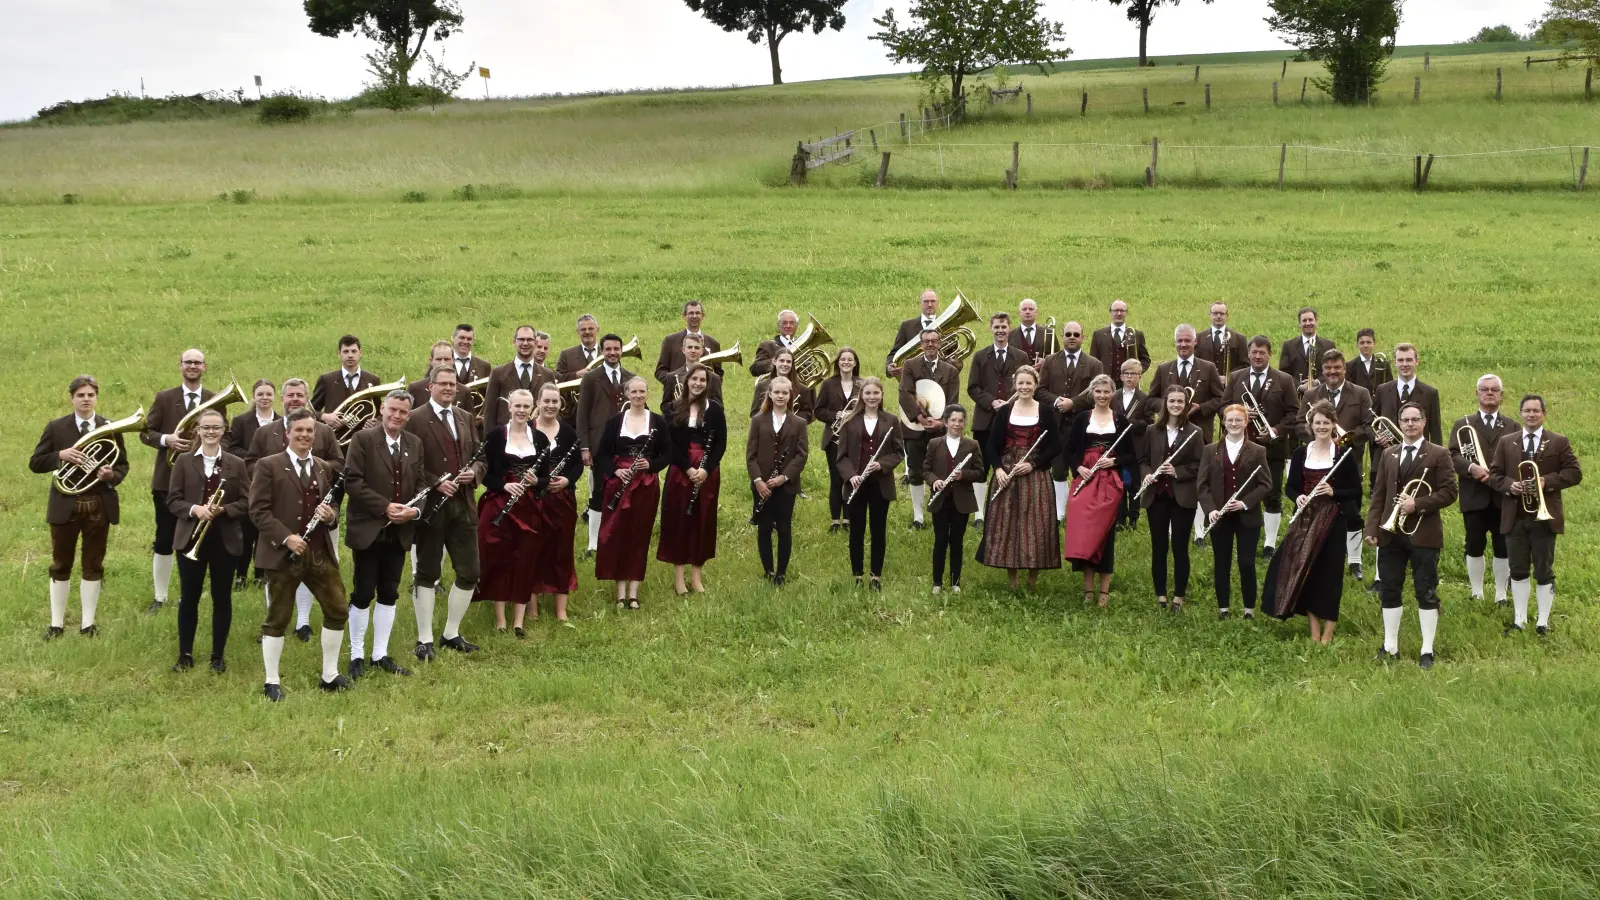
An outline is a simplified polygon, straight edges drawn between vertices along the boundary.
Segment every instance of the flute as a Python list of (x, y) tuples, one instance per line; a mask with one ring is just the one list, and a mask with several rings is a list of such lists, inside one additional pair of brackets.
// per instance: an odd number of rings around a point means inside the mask
[(1303, 510), (1310, 506), (1310, 496), (1315, 493), (1316, 489), (1327, 483), (1345, 459), (1353, 453), (1353, 448), (1348, 448), (1337, 457), (1329, 470), (1307, 495), (1308, 499), (1304, 505), (1299, 505), (1289, 520), (1287, 528), (1292, 526)]
[[(1020, 462), (1028, 461), (1032, 454), (1047, 435), (1047, 431), (1041, 427), (1041, 432), (1034, 442), (1025, 452), (1012, 467), (1012, 472)], [(998, 498), (1013, 481), (1010, 471), (1003, 471), (1006, 479), (991, 497), (991, 501)]]
[(928, 502), (928, 508), (931, 510), (933, 506), (949, 487), (953, 481), (957, 480), (960, 473), (967, 463), (971, 458), (972, 454), (969, 452), (958, 462), (954, 466), (949, 476), (946, 477), (944, 487), (933, 493)]
[[(1194, 436), (1199, 433), (1198, 429), (1189, 434), (1157, 469), (1170, 464), (1183, 450)], [(1161, 476), (1153, 475), (1146, 479), (1132, 499), (1137, 502), (1146, 490)]]
[(1070, 494), (1074, 497), (1079, 494), (1102, 468), (1110, 468), (1110, 466), (1101, 467), (1099, 463), (1112, 456), (1114, 451), (1121, 441), (1129, 432), (1132, 426), (1130, 422), (1096, 462), (1095, 467), (1088, 478), (1081, 478)]
[[(868, 474), (864, 468), (859, 480), (845, 501), (846, 506), (850, 505), (861, 488), (866, 482)], [(878, 455), (887, 443), (887, 434), (885, 434), (883, 439), (875, 450), (867, 465), (868, 469), (877, 459)]]
[[(1222, 506), (1223, 514), (1227, 514), (1226, 507), (1238, 498), (1256, 475), (1262, 471), (1262, 466), (1257, 466), (1240, 484), (1238, 488), (1225, 502)], [(1204, 539), (1221, 519), (1215, 521), (1207, 522), (1199, 533), (1198, 537)]]

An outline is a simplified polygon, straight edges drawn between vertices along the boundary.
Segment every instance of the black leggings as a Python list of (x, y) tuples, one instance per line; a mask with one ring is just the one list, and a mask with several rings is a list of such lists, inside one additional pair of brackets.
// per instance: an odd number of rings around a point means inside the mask
[(829, 499), (830, 521), (844, 520), (844, 490), (846, 483), (837, 466), (838, 457), (837, 452), (838, 448), (836, 444), (824, 446), (824, 455), (826, 459), (829, 476)]
[[(764, 570), (768, 575), (785, 576), (791, 552), (791, 530), (793, 513), (797, 495), (780, 489), (773, 492), (766, 502), (757, 518), (758, 526), (758, 551)], [(777, 557), (774, 565), (772, 541), (774, 531), (777, 536)]]
[(968, 514), (956, 510), (955, 504), (947, 499), (945, 503), (932, 517), (934, 535), (933, 550), (933, 585), (942, 586), (946, 556), (948, 550), (951, 586), (959, 586), (964, 554), (964, 538), (968, 525)]
[(884, 497), (878, 485), (868, 485), (863, 488), (859, 497), (847, 509), (850, 528), (850, 556), (853, 574), (857, 577), (862, 577), (864, 573), (865, 532), (870, 523), (871, 533), (871, 565), (870, 572), (873, 577), (881, 577), (886, 549), (886, 517), (891, 502)]
[(1167, 555), (1170, 548), (1173, 559), (1173, 571), (1176, 590), (1173, 596), (1186, 597), (1190, 570), (1189, 545), (1196, 509), (1181, 507), (1170, 495), (1158, 495), (1148, 509), (1152, 546), (1152, 577), (1157, 597), (1167, 597)]
[(1230, 605), (1232, 571), (1236, 560), (1240, 576), (1240, 587), (1244, 608), (1250, 610), (1256, 608), (1257, 594), (1256, 549), (1261, 533), (1261, 526), (1244, 527), (1238, 524), (1239, 514), (1222, 517), (1210, 532), (1213, 556), (1215, 592), (1219, 609), (1228, 609)]
[(238, 559), (228, 554), (219, 546), (213, 546), (213, 536), (209, 536), (197, 562), (182, 555), (177, 556), (176, 563), (180, 580), (180, 597), (177, 614), (180, 655), (192, 656), (199, 615), (199, 602), (209, 573), (212, 602), (212, 633), (211, 656), (213, 660), (222, 660), (231, 626), (233, 581), (238, 567)]

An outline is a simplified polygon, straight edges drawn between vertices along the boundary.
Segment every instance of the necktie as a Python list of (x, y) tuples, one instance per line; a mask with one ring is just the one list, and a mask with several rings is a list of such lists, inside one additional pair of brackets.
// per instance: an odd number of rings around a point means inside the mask
[(186, 411), (192, 411), (197, 402), (199, 396), (197, 392), (186, 392)]
[(1115, 342), (1120, 345), (1123, 343), (1123, 331), (1120, 326), (1115, 329)]
[(1340, 396), (1341, 391), (1336, 390), (1332, 396), (1332, 405), (1336, 410), (1339, 408)]
[(453, 408), (445, 408), (442, 412), (442, 416), (451, 434), (453, 440), (459, 441), (459, 437), (457, 433), (455, 417), (453, 413)]
[(526, 390), (531, 390), (531, 369), (525, 362), (519, 366), (521, 372), (519, 380), (522, 388)]
[(346, 379), (349, 390), (355, 391), (357, 387), (357, 374), (349, 374)]
[(1405, 447), (1405, 452), (1401, 467), (1402, 474), (1409, 473), (1415, 458), (1416, 447), (1409, 445)]
[(1536, 433), (1529, 433), (1526, 437), (1526, 446), (1525, 457), (1531, 459), (1537, 452)]
[(620, 377), (618, 371), (610, 371), (610, 378), (614, 390), (620, 388)]
[(470, 358), (465, 360), (458, 360), (458, 379), (463, 382), (467, 381), (470, 371)]
[(1179, 372), (1180, 380), (1187, 382), (1189, 377), (1189, 362), (1186, 360), (1180, 362)]
[(81, 420), (79, 422), (79, 431), (80, 435), (85, 434), (89, 431), (90, 427), (89, 422)]
[(1031, 346), (1034, 340), (1033, 335), (1033, 327), (1030, 326), (1025, 329), (1025, 339)]
[(310, 458), (297, 460), (297, 464), (299, 468), (299, 478), (303, 487), (308, 487), (310, 483)]
[(1214, 330), (1213, 341), (1214, 352), (1220, 355), (1225, 346), (1225, 341), (1221, 330)]
[(1485, 417), (1485, 424), (1492, 432), (1496, 427), (1496, 419), (1493, 415)]
[(392, 462), (397, 462), (399, 458), (399, 442), (390, 442), (389, 447), (391, 459)]
[(1409, 401), (1409, 398), (1411, 394), (1411, 387), (1408, 385), (1402, 387), (1400, 394), (1400, 402), (1403, 404)]
[(1254, 373), (1253, 380), (1252, 394), (1259, 400), (1263, 390), (1264, 373)]

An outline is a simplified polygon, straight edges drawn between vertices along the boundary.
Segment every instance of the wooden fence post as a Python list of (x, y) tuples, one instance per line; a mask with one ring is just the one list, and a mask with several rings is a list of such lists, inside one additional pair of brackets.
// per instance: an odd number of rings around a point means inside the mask
[(1280, 149), (1280, 160), (1278, 174), (1278, 186), (1281, 191), (1284, 187), (1287, 150), (1287, 145), (1285, 142)]
[(1280, 74), (1280, 78), (1286, 78), (1286, 74), (1288, 59), (1284, 58), (1282, 66), (1282, 70)]
[(1208, 111), (1211, 107), (1211, 86), (1209, 82), (1205, 86), (1205, 106)]
[(876, 187), (883, 188), (886, 186), (886, 179), (890, 161), (890, 152), (884, 150), (881, 154), (881, 159), (876, 181)]
[(1429, 153), (1420, 174), (1420, 187), (1426, 189), (1434, 158), (1434, 154)]
[(1027, 118), (1031, 119), (1033, 114), (1033, 103), (1031, 95), (1031, 92), (1026, 94), (1027, 110)]
[(1503, 95), (1503, 84), (1502, 69), (1497, 66), (1496, 75), (1496, 100), (1501, 102)]
[(1305, 101), (1308, 81), (1308, 77), (1303, 77), (1302, 88), (1300, 95), (1300, 101), (1303, 105)]
[(1200, 66), (1196, 64), (1194, 75), (1194, 82), (1198, 83), (1200, 74)]
[(1427, 72), (1431, 70), (1431, 52), (1426, 52), (1424, 60), (1424, 71)]
[(874, 129), (869, 129), (869, 135), (870, 135), (874, 151), (875, 152), (879, 151), (878, 143)]
[(1158, 171), (1159, 149), (1159, 142), (1158, 137), (1152, 136), (1152, 152), (1151, 163), (1146, 172), (1146, 181), (1147, 187), (1153, 188), (1157, 185)]
[(1419, 75), (1414, 78), (1414, 83), (1413, 100), (1414, 104), (1420, 102), (1420, 94), (1421, 80)]
[(901, 112), (899, 117), (900, 133), (903, 140), (907, 139), (908, 137), (907, 127), (905, 113)]
[(1415, 157), (1414, 166), (1414, 189), (1420, 191), (1422, 187), (1422, 171), (1423, 159), (1420, 154)]
[(1083, 89), (1082, 93), (1080, 109), (1080, 116), (1086, 116), (1088, 101), (1088, 97), (1086, 89)]
[(1143, 101), (1144, 111), (1147, 115), (1149, 112), (1149, 95), (1148, 87), (1142, 88), (1143, 96)]
[(1006, 187), (1010, 190), (1015, 191), (1018, 186), (1019, 160), (1019, 142), (1013, 142), (1012, 159), (1012, 166), (1005, 171), (1005, 181)]
[(1279, 81), (1273, 81), (1272, 86), (1272, 94), (1274, 107), (1279, 105)]
[(1525, 58), (1525, 70), (1531, 70), (1531, 54)]
[(1590, 147), (1584, 146), (1577, 184), (1577, 191), (1583, 191), (1586, 183), (1586, 179), (1590, 156)]
[(1586, 71), (1585, 85), (1584, 92), (1586, 101), (1592, 100), (1592, 93), (1593, 67), (1589, 66)]
[(796, 151), (791, 161), (790, 183), (801, 187), (807, 183), (807, 163), (811, 154), (806, 150), (802, 142), (797, 142)]

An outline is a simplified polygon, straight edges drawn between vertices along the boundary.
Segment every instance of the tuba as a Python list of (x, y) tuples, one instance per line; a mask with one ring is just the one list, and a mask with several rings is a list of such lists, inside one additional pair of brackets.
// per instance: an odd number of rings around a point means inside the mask
[(1522, 480), (1523, 490), (1521, 497), (1521, 507), (1524, 513), (1535, 515), (1537, 521), (1549, 521), (1554, 518), (1548, 509), (1545, 501), (1543, 477), (1536, 462), (1532, 460), (1524, 460), (1519, 463), (1518, 473)]
[(100, 482), (96, 475), (102, 467), (115, 465), (121, 454), (114, 436), (123, 433), (142, 430), (145, 422), (145, 411), (141, 406), (133, 415), (120, 420), (109, 422), (80, 436), (72, 448), (85, 454), (86, 460), (82, 466), (68, 462), (62, 462), (53, 473), (52, 485), (58, 492), (70, 496), (82, 494)]
[[(959, 366), (973, 351), (978, 339), (967, 325), (981, 320), (981, 314), (958, 290), (955, 299), (934, 321), (932, 327), (938, 330), (942, 336), (940, 358)], [(892, 365), (899, 366), (921, 353), (921, 338), (920, 334), (895, 350), (890, 361)]]
[(1408, 481), (1397, 494), (1390, 515), (1380, 527), (1385, 531), (1409, 536), (1415, 534), (1423, 518), (1421, 512), (1415, 512), (1409, 516), (1402, 515), (1401, 508), (1404, 501), (1433, 493), (1431, 486), (1426, 480), (1429, 470), (1425, 467), (1420, 477)]
[(821, 346), (836, 344), (832, 337), (814, 315), (808, 313), (809, 324), (790, 347), (793, 359), (792, 376), (815, 391), (829, 375), (833, 366), (833, 358)]
[(1488, 466), (1484, 456), (1483, 450), (1477, 438), (1476, 432), (1468, 425), (1464, 425), (1456, 431), (1459, 454), (1468, 460), (1469, 464), (1474, 464), (1486, 470)]
[(394, 382), (367, 387), (350, 394), (331, 412), (342, 419), (342, 424), (335, 429), (337, 441), (341, 448), (346, 448), (357, 433), (378, 421), (384, 398), (393, 390), (406, 390), (408, 382), (403, 378)]
[[(242, 402), (247, 399), (244, 392), (236, 381), (232, 381), (226, 389), (199, 403), (182, 417), (173, 431), (179, 438), (191, 442), (195, 440), (195, 429), (199, 416), (207, 410), (215, 409), (223, 413), (226, 422), (225, 407), (232, 403)], [(167, 462), (169, 466), (173, 465), (181, 454), (177, 450), (168, 449), (167, 454)]]
[(732, 347), (702, 356), (699, 364), (714, 368), (716, 366), (723, 363), (730, 362), (736, 366), (743, 367), (743, 357), (739, 342), (735, 341)]

